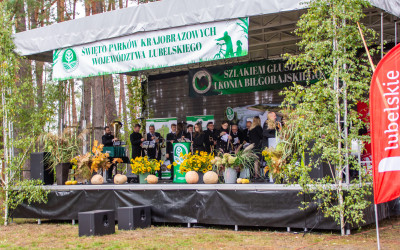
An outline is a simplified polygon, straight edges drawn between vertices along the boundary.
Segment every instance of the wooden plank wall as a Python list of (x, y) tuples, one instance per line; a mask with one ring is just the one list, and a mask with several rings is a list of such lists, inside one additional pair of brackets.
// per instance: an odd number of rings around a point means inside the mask
[(228, 95), (208, 96), (194, 98), (189, 96), (188, 71), (159, 75), (149, 76), (148, 91), (149, 100), (148, 101), (150, 117), (155, 118), (177, 117), (179, 121), (185, 121), (186, 116), (197, 115), (215, 115), (216, 127), (219, 128), (221, 122), (224, 118), (225, 108), (230, 107), (234, 108), (248, 105), (261, 104), (280, 104), (283, 99), (279, 94), (280, 90), (254, 92)]

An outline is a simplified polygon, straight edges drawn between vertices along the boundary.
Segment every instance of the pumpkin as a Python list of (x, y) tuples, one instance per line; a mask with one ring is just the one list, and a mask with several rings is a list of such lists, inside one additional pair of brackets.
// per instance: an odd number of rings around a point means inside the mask
[(212, 171), (209, 171), (205, 173), (203, 177), (203, 182), (206, 184), (214, 184), (218, 183), (218, 177), (217, 173), (216, 173)]
[(242, 184), (242, 178), (237, 178), (237, 184)]
[(73, 185), (76, 185), (78, 183), (76, 182), (78, 181), (75, 180), (71, 181), (72, 186)]
[(72, 185), (72, 181), (67, 181), (66, 180), (65, 185)]
[(158, 182), (158, 177), (154, 175), (148, 175), (146, 179), (144, 179), (148, 182), (146, 183), (153, 184), (157, 184)]
[(114, 176), (114, 183), (117, 184), (123, 184), (127, 182), (127, 176), (119, 174), (118, 174)]
[(194, 184), (198, 183), (199, 179), (199, 176), (197, 172), (193, 171), (190, 171), (186, 173), (185, 178), (187, 183), (190, 184)]
[(103, 184), (104, 180), (104, 179), (101, 175), (97, 174), (95, 175), (91, 178), (91, 184), (97, 185), (102, 184)]

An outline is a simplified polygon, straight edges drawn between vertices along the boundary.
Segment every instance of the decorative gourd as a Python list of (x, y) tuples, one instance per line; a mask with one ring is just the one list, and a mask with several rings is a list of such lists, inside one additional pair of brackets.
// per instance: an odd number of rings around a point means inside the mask
[(214, 184), (218, 183), (218, 177), (217, 173), (216, 173), (212, 171), (209, 171), (205, 173), (203, 177), (203, 182), (206, 184)]
[(199, 179), (199, 176), (197, 172), (193, 171), (190, 171), (186, 173), (185, 178), (187, 183), (190, 184), (194, 184), (198, 183)]
[(243, 184), (249, 184), (250, 183), (249, 179), (242, 179), (241, 182)]
[(242, 178), (237, 178), (237, 184), (242, 184)]
[(78, 183), (76, 182), (78, 181), (75, 180), (71, 181), (72, 186), (73, 185), (76, 185)]
[(148, 182), (146, 183), (153, 184), (157, 184), (158, 182), (158, 177), (154, 175), (148, 175), (146, 179), (144, 179)]
[(119, 174), (118, 174), (114, 176), (114, 183), (117, 184), (123, 184), (127, 182), (127, 176)]
[(66, 180), (65, 185), (72, 185), (72, 181), (67, 181)]
[(94, 175), (91, 179), (91, 184), (97, 185), (102, 184), (103, 184), (104, 180), (102, 176), (98, 174)]

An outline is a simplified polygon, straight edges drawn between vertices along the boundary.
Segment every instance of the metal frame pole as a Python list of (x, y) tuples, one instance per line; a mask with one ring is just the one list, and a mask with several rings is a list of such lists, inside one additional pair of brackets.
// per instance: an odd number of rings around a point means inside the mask
[(377, 204), (374, 204), (375, 216), (376, 223), (376, 227), (377, 243), (377, 249), (380, 250), (380, 241), (379, 230), (378, 219)]
[(384, 43), (383, 36), (383, 12), (381, 12), (381, 35), (380, 33), (381, 39), (381, 60), (383, 57), (383, 51), (384, 47), (383, 49), (384, 44), (382, 43)]

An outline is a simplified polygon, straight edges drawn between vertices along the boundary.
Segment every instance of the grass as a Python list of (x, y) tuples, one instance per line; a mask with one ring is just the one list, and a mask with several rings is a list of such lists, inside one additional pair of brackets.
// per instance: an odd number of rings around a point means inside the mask
[[(68, 249), (214, 249), (218, 248), (229, 249), (249, 248), (254, 249), (343, 249), (376, 249), (376, 237), (374, 224), (359, 230), (354, 230), (350, 236), (341, 237), (338, 232), (320, 231), (314, 231), (305, 235), (301, 233), (288, 233), (282, 230), (278, 230), (262, 228), (251, 228), (239, 227), (239, 231), (235, 232), (232, 227), (202, 227), (188, 228), (175, 225), (161, 226), (155, 226), (145, 229), (139, 229), (132, 231), (120, 231), (116, 229), (116, 234), (92, 237), (78, 237), (78, 226), (67, 222), (42, 221), (40, 226), (35, 220), (17, 219), (8, 226), (0, 226), (0, 248), (13, 249), (41, 249), (45, 248)], [(381, 245), (383, 249), (399, 249), (400, 241), (398, 237), (400, 233), (400, 217), (385, 220), (380, 223)]]

